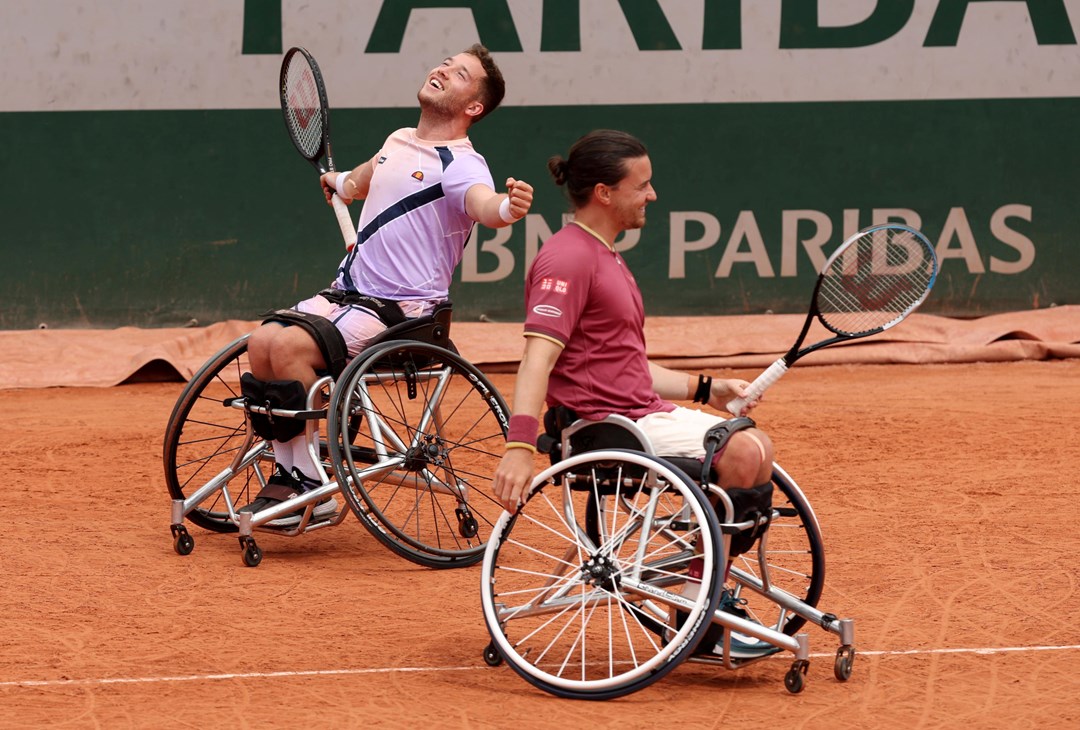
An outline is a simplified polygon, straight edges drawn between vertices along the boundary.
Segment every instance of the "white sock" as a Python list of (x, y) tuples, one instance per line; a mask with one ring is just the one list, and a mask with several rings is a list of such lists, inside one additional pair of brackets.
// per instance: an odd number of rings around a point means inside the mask
[(321, 482), (317, 467), (308, 449), (308, 442), (302, 434), (288, 443), (292, 448), (291, 459), (292, 463), (291, 466), (296, 468), (308, 479), (317, 482)]
[(282, 467), (286, 473), (291, 473), (294, 463), (292, 441), (284, 442), (275, 440), (271, 442), (275, 458), (276, 463)]

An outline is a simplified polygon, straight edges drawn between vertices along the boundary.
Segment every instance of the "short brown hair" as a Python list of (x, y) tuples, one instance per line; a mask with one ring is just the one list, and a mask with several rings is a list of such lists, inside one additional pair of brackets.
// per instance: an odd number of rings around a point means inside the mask
[(486, 75), (481, 79), (479, 100), (483, 106), (483, 112), (473, 119), (472, 123), (478, 122), (497, 108), (501, 103), (505, 94), (505, 82), (501, 71), (485, 46), (476, 43), (463, 52), (477, 57), (481, 63)]

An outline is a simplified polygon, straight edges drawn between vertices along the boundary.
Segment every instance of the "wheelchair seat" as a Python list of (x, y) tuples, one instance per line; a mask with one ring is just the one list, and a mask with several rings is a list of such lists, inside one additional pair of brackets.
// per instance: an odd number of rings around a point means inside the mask
[[(660, 456), (664, 461), (680, 470), (698, 482), (702, 481), (702, 461), (689, 457), (676, 457), (656, 454), (648, 438), (635, 422), (624, 416), (613, 414), (599, 421), (580, 420), (574, 411), (564, 406), (554, 406), (545, 413), (544, 422), (545, 432), (538, 440), (538, 450), (549, 455), (553, 465), (566, 456), (583, 452), (604, 449), (624, 449), (643, 452), (652, 456)], [(710, 481), (715, 481), (717, 476), (711, 467), (709, 473)]]
[(365, 347), (365, 351), (390, 340), (409, 340), (438, 346), (459, 354), (449, 336), (452, 317), (452, 302), (446, 301), (437, 305), (431, 313), (389, 327), (370, 340)]

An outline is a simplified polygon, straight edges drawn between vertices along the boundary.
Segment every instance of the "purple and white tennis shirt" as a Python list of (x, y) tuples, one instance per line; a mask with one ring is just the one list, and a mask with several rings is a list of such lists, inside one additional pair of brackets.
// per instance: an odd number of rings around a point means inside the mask
[(392, 300), (447, 300), (454, 270), (460, 261), (474, 223), (465, 210), (465, 195), (473, 185), (484, 184), (494, 189), (491, 174), (484, 158), (474, 150), (469, 138), (437, 142), (423, 140), (416, 137), (414, 128), (403, 128), (390, 135), (372, 162), (374, 169), (368, 196), (364, 202), (359, 221), (357, 244), (339, 267), (334, 287)]

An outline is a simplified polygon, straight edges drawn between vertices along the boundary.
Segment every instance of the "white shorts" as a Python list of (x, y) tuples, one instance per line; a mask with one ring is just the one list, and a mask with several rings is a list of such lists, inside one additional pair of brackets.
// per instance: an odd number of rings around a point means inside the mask
[(707, 430), (727, 419), (698, 410), (677, 406), (674, 411), (652, 413), (636, 421), (637, 425), (646, 433), (656, 454), (667, 457), (678, 457), (702, 459), (705, 455), (704, 438)]
[[(386, 326), (372, 310), (358, 305), (336, 305), (318, 294), (310, 298), (300, 302), (294, 307), (297, 311), (319, 315), (331, 321), (344, 337), (350, 359), (359, 354), (373, 338), (385, 330)], [(398, 303), (407, 318), (416, 318), (430, 313), (438, 302), (430, 300), (399, 301)]]

